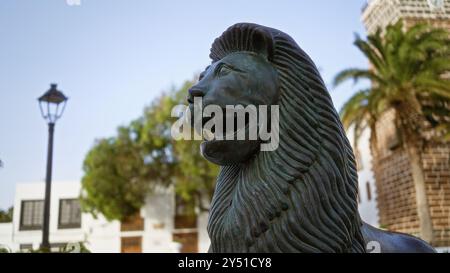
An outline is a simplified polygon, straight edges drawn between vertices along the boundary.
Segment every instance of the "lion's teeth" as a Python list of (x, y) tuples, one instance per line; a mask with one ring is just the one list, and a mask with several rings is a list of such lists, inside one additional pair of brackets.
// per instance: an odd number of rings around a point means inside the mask
[(214, 135), (210, 130), (204, 129), (203, 130), (203, 135), (205, 139), (209, 141), (214, 139)]

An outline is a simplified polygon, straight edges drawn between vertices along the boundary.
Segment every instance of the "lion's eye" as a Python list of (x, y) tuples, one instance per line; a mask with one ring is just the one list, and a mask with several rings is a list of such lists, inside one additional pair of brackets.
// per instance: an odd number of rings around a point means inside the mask
[(223, 64), (221, 65), (217, 68), (216, 75), (220, 77), (220, 76), (224, 76), (228, 74), (228, 73), (232, 71), (231, 70), (227, 65)]

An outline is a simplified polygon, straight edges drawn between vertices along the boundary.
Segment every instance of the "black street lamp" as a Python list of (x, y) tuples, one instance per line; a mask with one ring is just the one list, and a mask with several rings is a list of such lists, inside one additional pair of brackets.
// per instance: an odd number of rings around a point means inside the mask
[(52, 172), (53, 137), (55, 122), (62, 116), (66, 103), (68, 99), (62, 92), (57, 90), (57, 84), (51, 84), (51, 88), (38, 99), (41, 113), (43, 118), (48, 122), (49, 132), (48, 144), (47, 165), (46, 174), (45, 195), (44, 206), (43, 229), (42, 243), (41, 248), (50, 251), (49, 234), (50, 205), (51, 182)]

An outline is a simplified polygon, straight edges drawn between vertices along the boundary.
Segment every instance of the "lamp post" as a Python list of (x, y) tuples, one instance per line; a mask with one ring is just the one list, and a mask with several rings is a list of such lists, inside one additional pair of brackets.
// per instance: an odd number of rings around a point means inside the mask
[(51, 88), (38, 99), (41, 113), (43, 118), (47, 121), (49, 133), (48, 142), (47, 164), (46, 173), (45, 195), (44, 204), (43, 231), (41, 248), (50, 251), (49, 234), (50, 205), (52, 169), (53, 140), (53, 138), (55, 123), (62, 115), (65, 108), (66, 103), (68, 99), (61, 91), (57, 90), (57, 84), (51, 84)]

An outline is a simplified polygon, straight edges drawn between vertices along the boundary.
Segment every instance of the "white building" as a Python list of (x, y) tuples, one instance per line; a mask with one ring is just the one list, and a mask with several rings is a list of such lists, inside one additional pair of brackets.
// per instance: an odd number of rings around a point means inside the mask
[[(368, 0), (363, 8), (361, 18), (366, 28), (368, 34), (373, 34), (378, 28), (385, 29), (387, 25), (395, 23), (402, 18), (405, 27), (409, 27), (418, 22), (426, 22), (435, 26), (450, 29), (450, 0)], [(361, 152), (355, 155), (358, 162), (359, 190), (359, 210), (363, 220), (375, 226), (379, 225), (375, 179), (372, 170), (372, 159), (369, 142), (370, 134), (370, 130), (366, 129), (361, 137), (360, 143), (355, 151)], [(352, 129), (348, 131), (349, 139), (353, 142)]]
[[(81, 212), (78, 198), (81, 188), (81, 183), (53, 183), (51, 192), (50, 229), (49, 239), (53, 248), (67, 247), (76, 248), (79, 242), (83, 242), (91, 252), (176, 252), (183, 251), (206, 252), (209, 246), (209, 240), (206, 230), (207, 214), (201, 214), (189, 228), (179, 228), (177, 222), (182, 216), (176, 215), (175, 196), (171, 189), (161, 189), (148, 196), (145, 205), (137, 215), (124, 222), (114, 221), (110, 222), (101, 216), (95, 219), (89, 214)], [(5, 247), (12, 251), (26, 250), (32, 248), (37, 250), (42, 240), (43, 204), (45, 184), (41, 183), (17, 184), (15, 197), (13, 219), (12, 223), (0, 223), (0, 247)]]
[[(379, 220), (377, 204), (376, 187), (374, 175), (372, 171), (372, 157), (370, 149), (370, 130), (366, 128), (363, 132), (358, 142), (358, 147), (353, 149), (357, 163), (358, 175), (358, 209), (362, 219), (369, 224), (379, 228)], [(347, 133), (350, 143), (354, 144), (353, 128), (350, 128)]]
[(450, 0), (369, 0), (363, 8), (361, 18), (365, 25), (368, 33), (371, 34), (375, 32), (378, 27), (384, 28), (388, 25), (396, 22), (400, 19), (403, 19), (406, 26), (416, 23), (419, 21), (425, 21), (431, 23), (436, 26), (447, 28), (449, 27), (450, 17)]

